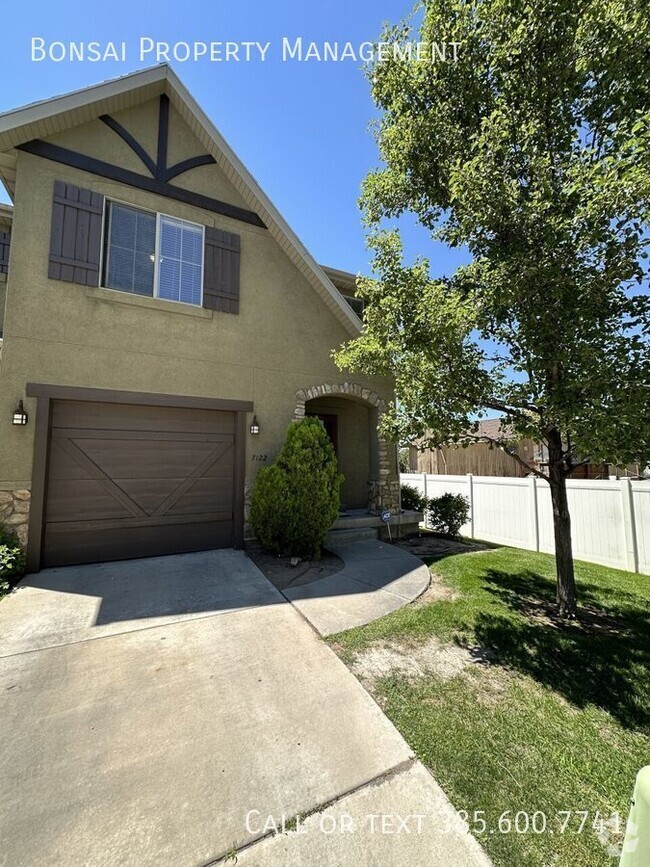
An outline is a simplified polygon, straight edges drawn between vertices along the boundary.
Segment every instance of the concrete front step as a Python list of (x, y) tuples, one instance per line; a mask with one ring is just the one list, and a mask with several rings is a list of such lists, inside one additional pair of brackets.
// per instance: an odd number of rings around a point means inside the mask
[(354, 528), (363, 527), (379, 527), (381, 523), (381, 518), (377, 515), (368, 512), (363, 510), (350, 510), (352, 511), (342, 512), (332, 526), (333, 530)]
[(327, 535), (324, 542), (324, 546), (328, 548), (332, 545), (338, 545), (361, 541), (373, 540), (377, 540), (379, 535), (379, 527), (362, 527), (350, 527), (330, 530)]
[[(386, 524), (381, 519), (379, 515), (369, 513), (363, 510), (350, 510), (340, 514), (331, 529), (325, 542), (326, 546), (347, 541), (345, 537), (334, 534), (345, 531), (354, 531), (354, 535), (349, 536), (350, 541), (382, 538), (387, 539), (398, 539), (417, 533), (424, 517), (422, 513), (411, 511), (401, 511), (393, 514), (390, 520), (390, 534)], [(361, 535), (360, 530), (373, 531), (371, 535)]]

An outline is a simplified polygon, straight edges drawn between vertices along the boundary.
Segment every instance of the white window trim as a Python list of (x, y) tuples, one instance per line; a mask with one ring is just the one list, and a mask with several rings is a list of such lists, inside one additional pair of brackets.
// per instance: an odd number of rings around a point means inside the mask
[[(193, 308), (202, 308), (204, 291), (205, 251), (205, 225), (198, 223), (173, 215), (138, 206), (130, 202), (114, 198), (104, 197), (104, 205), (102, 221), (102, 241), (100, 255), (100, 271), (101, 279), (100, 288), (128, 295), (144, 298), (152, 298), (166, 303), (179, 304)], [(154, 259), (153, 292), (152, 296), (111, 287), (104, 285), (104, 279), (108, 265), (110, 229), (110, 213), (109, 204), (122, 205), (131, 209), (155, 215), (156, 220)], [(201, 229), (201, 258), (200, 299), (198, 303), (160, 297), (158, 293), (160, 263), (163, 259), (160, 255), (160, 232), (161, 220), (164, 217), (179, 223)]]

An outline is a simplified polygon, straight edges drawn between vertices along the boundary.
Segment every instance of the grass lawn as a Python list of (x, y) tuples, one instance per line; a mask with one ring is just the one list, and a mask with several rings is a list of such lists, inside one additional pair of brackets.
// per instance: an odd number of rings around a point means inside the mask
[[(416, 657), (426, 645), (463, 651), (467, 661), (460, 671), (442, 672), (426, 668), (416, 673), (385, 670), (370, 678), (360, 675), (420, 759), (430, 768), (458, 810), (467, 810), (470, 825), (496, 865), (564, 865), (572, 867), (619, 864), (606, 847), (620, 845), (636, 772), (650, 761), (650, 578), (586, 563), (575, 564), (581, 617), (578, 623), (559, 624), (552, 616), (555, 587), (553, 557), (510, 548), (451, 555), (430, 563), (437, 597), (422, 605), (411, 605), (370, 625), (331, 637), (330, 641), (354, 671), (376, 649)], [(621, 814), (620, 835), (612, 819), (608, 840), (599, 841), (600, 820)], [(538, 832), (529, 827), (535, 812)], [(513, 826), (519, 811), (519, 834)]]

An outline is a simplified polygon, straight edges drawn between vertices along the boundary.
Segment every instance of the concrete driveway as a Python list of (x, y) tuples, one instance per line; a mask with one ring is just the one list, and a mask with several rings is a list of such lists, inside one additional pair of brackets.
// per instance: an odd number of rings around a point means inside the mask
[[(46, 570), (30, 578), (0, 605), (0, 863), (8, 865), (207, 865), (240, 848), (240, 864), (417, 864), (480, 865), (489, 863), (474, 840), (462, 830), (444, 831), (454, 813), (442, 792), (368, 694), (295, 609), (271, 585), (242, 552), (219, 551), (127, 562)], [(368, 814), (430, 813), (424, 832), (399, 836), (369, 827)], [(352, 816), (357, 826), (333, 837), (317, 819), (325, 815)], [(295, 816), (312, 813), (309, 821), (295, 823)]]

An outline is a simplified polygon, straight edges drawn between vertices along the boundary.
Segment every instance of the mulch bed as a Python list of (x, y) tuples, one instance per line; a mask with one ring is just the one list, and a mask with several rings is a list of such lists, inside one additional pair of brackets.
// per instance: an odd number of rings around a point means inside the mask
[(269, 554), (260, 549), (249, 549), (247, 554), (270, 581), (280, 591), (314, 582), (340, 571), (344, 568), (344, 563), (340, 558), (324, 550), (322, 556), (319, 560), (301, 560), (295, 565), (291, 566), (291, 558)]
[(434, 559), (456, 554), (487, 550), (496, 546), (466, 539), (455, 539), (431, 533), (424, 533), (413, 535), (397, 543), (400, 547), (421, 558)]

